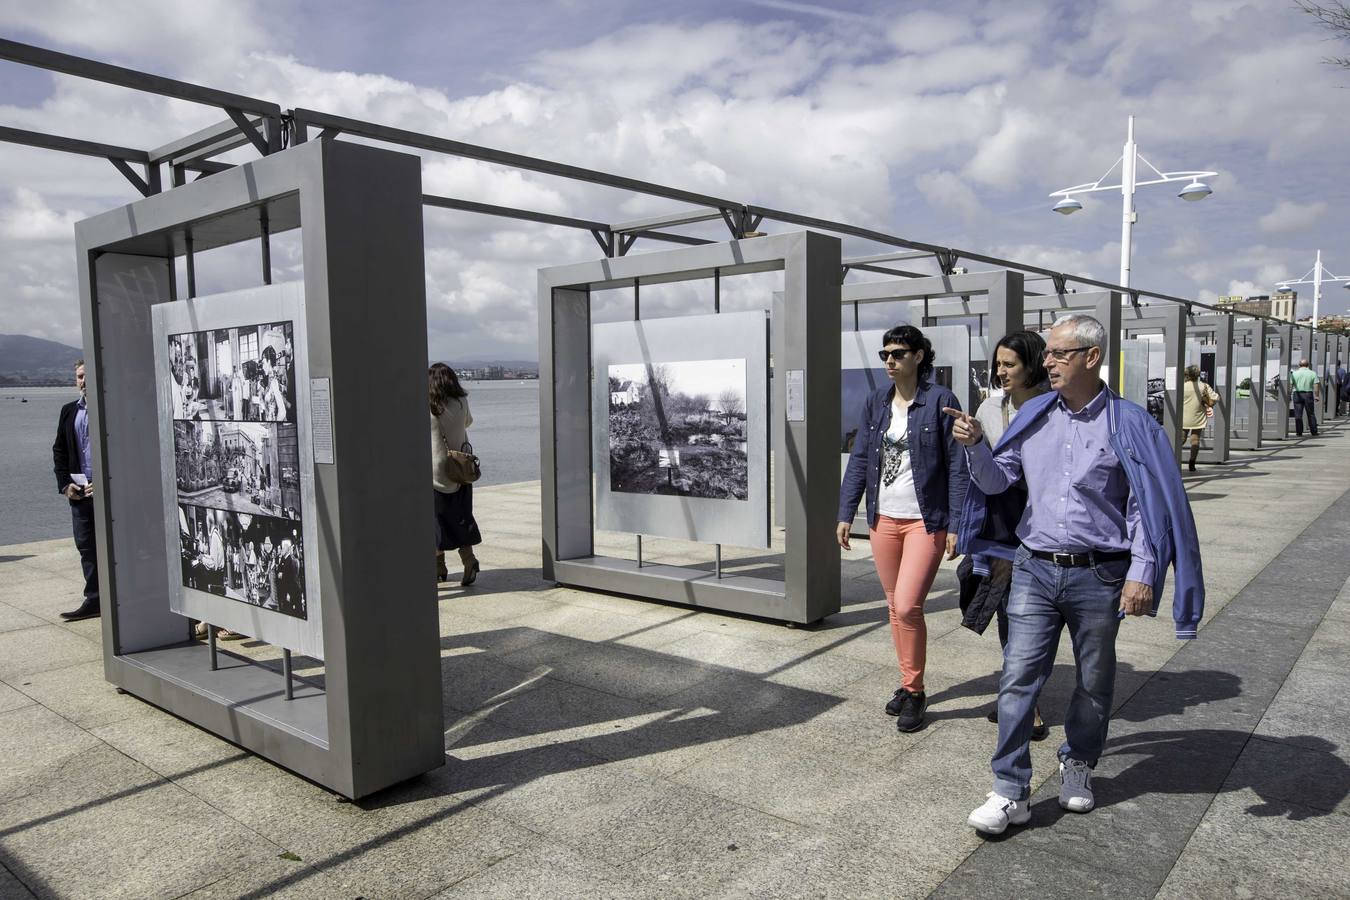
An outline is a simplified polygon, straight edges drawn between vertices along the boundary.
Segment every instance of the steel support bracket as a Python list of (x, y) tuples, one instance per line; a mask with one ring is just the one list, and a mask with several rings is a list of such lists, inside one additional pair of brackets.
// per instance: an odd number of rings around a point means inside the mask
[(1050, 276), (1057, 296), (1064, 296), (1067, 292), (1067, 278), (1063, 273), (1055, 274)]
[[(109, 160), (120, 173), (140, 192), (143, 197), (147, 197), (159, 192), (158, 185), (158, 173), (156, 169), (154, 175), (147, 173), (149, 180), (143, 178), (134, 171), (126, 161), (115, 157), (108, 157)], [(151, 181), (155, 182), (153, 187)]]
[(618, 235), (619, 241), (618, 256), (625, 256), (637, 240), (639, 234), (622, 234)]
[(939, 265), (941, 274), (949, 276), (954, 273), (959, 256), (954, 250), (940, 250), (935, 254)]
[(743, 238), (745, 233), (744, 209), (737, 209), (721, 208), (720, 211), (725, 223), (729, 229), (734, 240), (739, 240)]
[(610, 231), (603, 231), (599, 229), (592, 229), (590, 232), (600, 247), (605, 256), (611, 258), (615, 255), (614, 250), (614, 233)]
[(267, 128), (269, 133), (267, 137), (259, 133), (258, 131), (241, 110), (226, 106), (225, 111), (241, 132), (254, 146), (262, 156), (270, 155), (271, 149), (271, 140), (274, 136), (270, 118)]

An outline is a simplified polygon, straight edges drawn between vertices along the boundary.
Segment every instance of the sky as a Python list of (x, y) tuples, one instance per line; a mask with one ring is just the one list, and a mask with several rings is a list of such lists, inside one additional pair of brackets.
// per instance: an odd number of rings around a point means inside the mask
[[(326, 2), (58, 0), (0, 4), (0, 36), (243, 94), (504, 149), (1112, 281), (1119, 275), (1121, 195), (1110, 191), (1083, 197), (1084, 210), (1068, 218), (1051, 214), (1049, 192), (1099, 178), (1118, 159), (1131, 113), (1142, 157), (1163, 171), (1214, 170), (1212, 197), (1194, 204), (1176, 199), (1177, 184), (1140, 189), (1133, 255), (1133, 286), (1208, 301), (1225, 294), (1270, 293), (1278, 280), (1304, 276), (1320, 248), (1328, 271), (1350, 276), (1350, 191), (1343, 162), (1350, 142), (1350, 72), (1322, 62), (1347, 50), (1285, 0), (1105, 0), (1097, 3), (726, 0), (655, 4), (634, 0)], [(536, 358), (536, 269), (594, 258), (599, 250), (586, 233), (429, 208), (425, 214), (429, 354), (457, 361)], [(72, 224), (139, 197), (106, 161), (0, 144), (0, 331), (80, 343)], [(148, 149), (224, 118), (216, 110), (0, 62), (0, 125)], [(611, 222), (680, 210), (678, 203), (426, 153), (422, 172), (425, 192)], [(256, 282), (256, 258), (238, 250), (203, 255), (197, 274), (203, 294)], [(724, 309), (761, 305), (773, 282), (753, 279), (724, 290)], [(277, 240), (277, 280), (302, 277), (297, 241)], [(680, 308), (691, 295), (643, 291), (643, 313)], [(1345, 312), (1350, 290), (1325, 287), (1322, 312)], [(598, 318), (622, 316), (623, 297), (602, 298)], [(883, 252), (881, 245), (848, 239), (846, 256)], [(726, 229), (710, 223), (689, 232), (722, 239)], [(1300, 314), (1311, 312), (1311, 287), (1300, 288)], [(640, 241), (633, 253), (666, 247)]]

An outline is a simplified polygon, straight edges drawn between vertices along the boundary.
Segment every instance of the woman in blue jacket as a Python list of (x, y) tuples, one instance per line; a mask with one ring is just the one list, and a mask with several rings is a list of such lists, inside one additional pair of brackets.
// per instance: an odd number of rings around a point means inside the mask
[(899, 731), (915, 731), (923, 725), (926, 708), (924, 681), (926, 634), (923, 605), (941, 560), (954, 558), (956, 537), (968, 479), (964, 454), (951, 436), (952, 418), (943, 414), (944, 405), (959, 408), (955, 395), (947, 388), (932, 383), (933, 355), (931, 344), (918, 328), (905, 324), (888, 330), (879, 353), (892, 384), (868, 396), (841, 486), (837, 538), (842, 548), (850, 550), (849, 531), (859, 503), (865, 496), (872, 555), (887, 601), (891, 630), (903, 682), (886, 706), (886, 713), (896, 717)]

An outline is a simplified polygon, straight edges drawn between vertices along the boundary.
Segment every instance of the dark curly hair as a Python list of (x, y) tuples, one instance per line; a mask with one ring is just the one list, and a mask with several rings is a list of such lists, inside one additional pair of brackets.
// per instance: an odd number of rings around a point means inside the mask
[(438, 362), (429, 366), (429, 400), (431, 413), (438, 416), (443, 413), (450, 399), (467, 397), (467, 392), (462, 386), (456, 372), (444, 363)]
[(995, 357), (991, 362), (991, 372), (997, 378), (997, 349), (1006, 348), (1015, 353), (1027, 371), (1026, 380), (1026, 387), (1034, 387), (1048, 380), (1048, 374), (1044, 366), (1045, 341), (1038, 333), (1026, 330), (1009, 333), (999, 340), (995, 348)]
[(887, 344), (902, 344), (913, 350), (922, 350), (924, 355), (918, 366), (917, 376), (920, 381), (928, 380), (932, 370), (934, 356), (931, 343), (917, 327), (906, 324), (896, 326), (888, 330), (883, 337), (882, 344), (883, 349)]

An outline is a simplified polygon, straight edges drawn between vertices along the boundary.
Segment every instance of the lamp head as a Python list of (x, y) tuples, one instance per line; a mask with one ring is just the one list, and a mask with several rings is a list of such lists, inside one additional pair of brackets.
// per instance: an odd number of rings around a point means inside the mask
[(1206, 184), (1197, 180), (1194, 180), (1177, 195), (1182, 199), (1189, 201), (1196, 201), (1204, 199), (1212, 193), (1211, 188)]
[(1065, 215), (1069, 215), (1083, 208), (1081, 203), (1072, 197), (1065, 197), (1052, 207), (1052, 211)]

